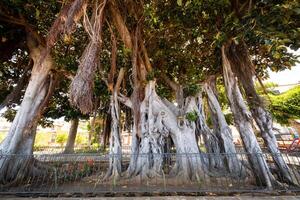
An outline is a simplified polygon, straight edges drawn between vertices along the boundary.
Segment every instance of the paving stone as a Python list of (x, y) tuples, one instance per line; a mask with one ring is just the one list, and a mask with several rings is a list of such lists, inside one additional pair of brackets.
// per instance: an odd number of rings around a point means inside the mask
[(171, 196), (149, 197), (91, 197), (81, 198), (67, 197), (49, 198), (42, 197), (34, 198), (24, 198), (10, 197), (6, 197), (0, 196), (0, 199), (15, 200), (300, 200), (300, 196), (257, 196), (253, 195), (251, 196), (200, 196), (196, 197), (198, 196), (193, 197), (189, 196)]

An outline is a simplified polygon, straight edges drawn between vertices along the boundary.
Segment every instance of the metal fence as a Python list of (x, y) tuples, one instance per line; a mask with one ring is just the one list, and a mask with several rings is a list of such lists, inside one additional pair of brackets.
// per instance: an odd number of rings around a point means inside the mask
[[(109, 146), (107, 146), (104, 150), (103, 147), (95, 147), (91, 145), (75, 145), (73, 149), (75, 153), (82, 153), (80, 154), (87, 153), (99, 153), (104, 154), (102, 153), (107, 153), (109, 149), (108, 150)], [(63, 153), (65, 149), (65, 146), (35, 146), (33, 150), (34, 152), (34, 154), (52, 154)], [(122, 152), (125, 153), (130, 153), (131, 149), (131, 147), (129, 146), (122, 146)]]
[[(171, 153), (158, 155), (163, 156), (162, 173), (149, 178), (145, 178), (143, 173), (133, 177), (127, 177), (125, 173), (132, 155), (128, 154), (122, 154), (122, 176), (118, 178), (103, 179), (109, 166), (109, 158), (117, 155), (99, 154), (90, 153), (92, 154), (35, 154), (31, 156), (19, 155), (0, 155), (0, 161), (11, 161), (16, 162), (21, 160), (22, 164), (16, 176), (19, 180), (12, 184), (2, 181), (0, 184), (0, 194), (38, 194), (49, 195), (70, 193), (73, 194), (93, 194), (116, 193), (168, 193), (172, 192), (205, 193), (231, 193), (254, 192), (266, 192), (266, 187), (254, 178), (254, 173), (247, 165), (247, 153), (229, 154), (175, 154)], [(227, 156), (237, 156), (242, 163), (240, 171), (247, 171), (247, 176), (240, 176), (239, 173), (235, 174), (226, 173), (226, 169), (209, 169), (211, 172), (204, 173), (203, 177), (193, 180), (187, 180), (178, 175), (171, 175), (170, 171), (175, 165), (176, 159), (188, 158), (200, 159), (207, 158), (210, 156), (220, 156), (221, 160), (225, 160)], [(299, 153), (290, 153), (288, 154), (280, 154), (288, 164), (299, 185), (300, 185), (300, 157)], [(273, 191), (285, 191), (300, 192), (300, 187), (283, 184), (281, 185), (274, 185)], [(255, 155), (258, 156), (264, 156), (268, 162), (270, 168), (274, 165), (271, 154), (266, 153)], [(28, 173), (29, 169), (37, 167), (40, 171), (33, 173)], [(138, 155), (141, 157), (149, 158), (150, 155)], [(274, 172), (274, 176), (280, 180), (280, 176)], [(1, 174), (2, 177), (6, 175)]]

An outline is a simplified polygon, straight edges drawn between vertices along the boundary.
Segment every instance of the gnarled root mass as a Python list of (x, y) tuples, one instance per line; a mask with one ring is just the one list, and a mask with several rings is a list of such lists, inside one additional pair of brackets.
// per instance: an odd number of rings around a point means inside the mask
[(49, 179), (49, 177), (53, 177), (55, 174), (54, 168), (49, 167), (36, 159), (31, 155), (2, 155), (0, 159), (1, 159), (1, 164), (0, 182), (0, 186), (3, 188), (20, 185), (29, 184), (31, 183), (36, 184), (40, 184), (39, 181), (43, 182), (45, 180)]
[[(201, 156), (196, 140), (195, 131), (195, 123), (189, 121), (183, 116), (179, 115), (179, 109), (165, 99), (163, 100), (156, 94), (155, 87), (155, 81), (151, 81), (146, 85), (145, 97), (141, 105), (141, 136), (138, 141), (138, 137), (133, 137), (134, 157), (131, 161), (128, 171), (130, 176), (138, 175), (142, 175), (142, 177), (149, 178), (156, 175), (160, 176), (164, 174), (163, 169), (163, 152), (165, 141), (170, 135), (175, 145), (177, 151), (176, 156), (176, 163), (172, 170), (172, 174), (183, 176), (186, 180), (195, 179), (203, 176), (205, 168), (203, 164), (205, 158)], [(195, 101), (191, 98), (186, 101), (185, 105), (187, 113), (195, 109)]]

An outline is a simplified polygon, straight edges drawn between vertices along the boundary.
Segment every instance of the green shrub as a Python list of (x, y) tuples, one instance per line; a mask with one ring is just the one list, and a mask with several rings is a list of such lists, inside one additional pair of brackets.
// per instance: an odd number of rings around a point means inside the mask
[(76, 145), (82, 145), (86, 143), (86, 138), (83, 136), (79, 134), (77, 134), (75, 141)]
[(289, 120), (298, 119), (300, 118), (300, 86), (297, 86), (279, 95), (270, 95), (271, 104), (269, 107), (271, 113), (274, 118), (278, 123), (283, 124), (289, 124)]
[(64, 133), (59, 133), (56, 137), (56, 143), (60, 144), (62, 146), (66, 143), (68, 138), (68, 134)]
[(52, 133), (41, 132), (37, 132), (35, 140), (35, 144), (34, 145), (38, 147), (39, 146), (45, 146), (49, 145), (49, 144), (51, 140)]

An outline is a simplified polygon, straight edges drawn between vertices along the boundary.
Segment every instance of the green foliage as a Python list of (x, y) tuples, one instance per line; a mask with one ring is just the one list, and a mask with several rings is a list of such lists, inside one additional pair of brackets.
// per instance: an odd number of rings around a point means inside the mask
[(300, 86), (297, 86), (293, 88), (282, 94), (278, 95), (270, 95), (271, 102), (270, 109), (271, 112), (275, 120), (279, 123), (284, 124), (288, 124), (289, 120), (298, 119), (300, 118)]
[(174, 98), (173, 94), (170, 88), (167, 86), (163, 84), (158, 84), (156, 88), (156, 91), (159, 96), (163, 98), (165, 98), (169, 100), (173, 100)]
[(56, 143), (61, 144), (59, 145), (64, 146), (66, 143), (68, 138), (68, 134), (66, 133), (59, 133), (58, 135), (57, 133), (56, 139)]
[(224, 114), (225, 118), (225, 119), (228, 125), (233, 125), (234, 123), (233, 114), (231, 113), (226, 113)]
[(196, 110), (192, 110), (194, 111), (188, 112), (186, 114), (186, 119), (191, 122), (195, 122), (198, 118), (198, 114)]
[(12, 122), (17, 112), (17, 110), (13, 108), (9, 108), (11, 109), (7, 109), (2, 115), (2, 117), (6, 118), (7, 121)]
[(218, 79), (216, 85), (218, 94), (217, 95), (218, 100), (220, 104), (222, 110), (224, 111), (228, 109), (229, 109), (227, 95), (226, 97), (226, 93), (224, 85), (221, 79)]
[(38, 148), (38, 147), (49, 146), (49, 144), (51, 141), (51, 137), (52, 133), (44, 132), (37, 132), (35, 139), (35, 143), (34, 146)]
[(199, 93), (201, 89), (198, 84), (187, 84), (185, 88), (184, 86), (184, 96), (194, 96), (198, 93)]
[[(143, 24), (141, 34), (152, 65), (156, 68), (161, 69), (174, 81), (184, 86), (184, 96), (193, 96), (200, 91), (199, 82), (203, 81), (210, 74), (219, 74), (221, 70), (220, 47), (231, 37), (237, 42), (245, 41), (249, 48), (258, 75), (263, 78), (267, 77), (267, 68), (277, 72), (295, 65), (298, 57), (287, 51), (288, 47), (295, 49), (299, 49), (299, 0), (288, 0), (276, 1), (270, 0), (258, 1), (246, 1), (241, 5), (232, 5), (239, 1), (217, 0), (177, 0), (175, 1), (146, 1), (144, 8)], [(23, 67), (28, 63), (29, 57), (26, 45), (25, 30), (21, 27), (5, 23), (0, 25), (0, 38), (10, 44), (19, 44), (10, 52), (8, 48), (4, 48), (0, 66), (0, 103), (10, 93), (23, 72)], [(22, 15), (42, 37), (47, 35), (52, 22), (56, 18), (62, 3), (58, 1), (24, 0), (4, 0), (3, 4), (10, 11), (10, 15), (18, 17)], [(76, 73), (81, 55), (87, 43), (88, 37), (79, 21), (76, 30), (70, 37), (58, 41), (51, 52), (55, 61), (55, 70), (62, 70), (72, 75)], [(69, 104), (68, 93), (70, 81), (65, 78), (60, 78), (60, 82), (43, 115), (44, 119), (38, 122), (45, 126), (51, 125), (51, 120), (64, 117), (66, 121), (77, 117), (85, 119), (89, 115), (83, 115)], [(104, 81), (110, 68), (110, 59), (111, 53), (110, 34), (106, 24), (103, 27), (103, 43), (101, 47), (100, 64), (103, 74), (96, 72), (94, 96), (97, 103), (101, 102), (101, 106), (107, 107), (109, 102), (109, 93)], [(289, 98), (281, 96), (275, 96), (271, 108), (273, 115), (280, 121), (288, 120), (288, 116), (298, 117), (298, 106), (295, 95), (285, 95)], [(127, 67), (132, 65), (131, 60), (132, 51), (120, 42), (117, 53), (117, 66), (126, 68), (128, 73), (125, 77), (125, 86), (120, 91), (129, 96), (132, 91), (132, 70)], [(122, 8), (120, 13), (124, 18), (132, 34), (136, 25), (135, 16), (130, 15), (130, 9), (121, 1), (115, 1)], [(160, 96), (173, 100), (174, 94), (163, 81), (158, 81), (157, 92)], [(223, 111), (229, 108), (223, 85), (218, 84), (218, 97)], [(148, 81), (159, 77), (155, 70), (147, 74)], [(9, 109), (4, 116), (12, 120), (15, 114), (14, 109)], [(195, 112), (187, 113), (187, 119), (193, 122), (196, 117)], [(226, 121), (232, 121), (232, 117), (228, 114)], [(1, 45), (7, 44), (1, 41)]]
[(79, 134), (77, 134), (76, 137), (75, 141), (76, 145), (80, 145), (78, 146), (85, 144), (86, 142), (86, 138), (83, 136)]
[[(277, 88), (278, 84), (271, 82), (265, 82), (267, 83), (263, 83), (264, 88), (265, 88), (267, 93), (269, 93), (274, 94), (274, 90), (276, 86)], [(265, 94), (263, 87), (257, 82), (255, 82), (255, 88), (258, 94), (262, 95), (266, 95)]]
[(148, 81), (154, 80), (156, 72), (153, 70), (147, 74), (146, 79)]

